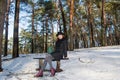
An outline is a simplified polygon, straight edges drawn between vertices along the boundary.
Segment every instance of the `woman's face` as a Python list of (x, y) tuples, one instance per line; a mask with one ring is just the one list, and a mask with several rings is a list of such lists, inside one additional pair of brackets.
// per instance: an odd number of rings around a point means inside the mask
[(58, 35), (58, 39), (62, 39), (63, 37), (63, 35)]

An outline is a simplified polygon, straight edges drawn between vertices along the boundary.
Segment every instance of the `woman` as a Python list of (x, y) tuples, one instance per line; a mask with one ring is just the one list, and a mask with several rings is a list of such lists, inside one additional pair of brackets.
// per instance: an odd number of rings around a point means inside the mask
[(67, 48), (66, 47), (66, 42), (64, 36), (65, 35), (61, 32), (58, 32), (56, 36), (57, 36), (57, 40), (55, 46), (55, 51), (50, 54), (47, 54), (45, 60), (44, 59), (44, 64), (37, 74), (36, 73), (35, 77), (42, 77), (43, 75), (43, 71), (45, 68), (47, 64), (48, 62), (50, 66), (51, 77), (52, 76), (56, 75), (55, 74), (55, 70), (52, 65), (52, 60), (59, 61), (63, 58), (63, 53), (64, 55)]

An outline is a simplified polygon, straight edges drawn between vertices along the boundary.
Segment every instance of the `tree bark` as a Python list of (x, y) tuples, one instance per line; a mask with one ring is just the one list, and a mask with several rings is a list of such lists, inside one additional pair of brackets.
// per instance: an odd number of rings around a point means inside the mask
[(62, 19), (63, 23), (64, 31), (65, 36), (67, 36), (67, 32), (66, 23), (65, 17), (62, 4), (61, 0), (59, 0), (60, 9), (61, 11)]
[(53, 46), (54, 44), (54, 30), (53, 21), (51, 20), (52, 32), (52, 40), (53, 38), (52, 42), (53, 40)]
[(74, 0), (71, 0), (70, 3), (70, 50), (73, 50), (74, 48), (74, 44), (73, 41), (74, 43), (73, 36), (73, 20), (74, 8)]
[(45, 48), (45, 52), (47, 52), (48, 44), (47, 46), (48, 38), (48, 18), (46, 16), (46, 24), (45, 22), (46, 28), (46, 35)]
[(7, 4), (6, 0), (0, 0), (0, 72), (3, 70), (2, 65), (1, 54), (2, 56), (2, 46), (3, 34), (4, 24), (5, 16), (6, 6), (6, 2)]
[(116, 45), (120, 45), (120, 38), (118, 29), (116, 25), (116, 19), (114, 17), (114, 21), (115, 33), (115, 37), (114, 35), (115, 39), (115, 43)]
[(9, 19), (9, 14), (10, 4), (11, 0), (8, 0), (7, 3), (6, 18), (6, 22), (5, 33), (5, 39), (4, 52), (4, 56), (7, 56), (7, 51), (8, 47), (7, 49), (8, 41), (8, 31)]
[(102, 46), (106, 46), (107, 45), (106, 42), (106, 21), (105, 12), (105, 8), (104, 10), (105, 6), (104, 7), (105, 3), (105, 0), (102, 0), (102, 10), (101, 23), (101, 27), (102, 25), (101, 29), (102, 27), (101, 32), (101, 38), (102, 36), (101, 40)]
[(43, 21), (43, 48), (43, 52), (45, 52), (45, 38), (44, 37), (45, 37), (44, 33), (45, 29), (45, 21)]
[(90, 1), (89, 0), (87, 1), (88, 13), (88, 24), (90, 36), (90, 47), (94, 47), (95, 46), (93, 33), (93, 20), (91, 12), (91, 6), (92, 6)]
[(118, 18), (117, 7), (114, 11), (116, 11), (113, 13), (115, 13), (114, 17), (114, 21), (115, 33), (115, 43), (116, 45), (120, 45), (120, 35), (119, 37), (120, 33), (118, 31), (118, 26), (117, 28), (116, 23), (118, 22)]
[(16, 0), (15, 5), (15, 11), (14, 24), (14, 28), (13, 41), (13, 53), (12, 57), (14, 58), (19, 57), (19, 36), (18, 38), (19, 34), (18, 36), (19, 32), (19, 14), (20, 4), (20, 0)]
[(32, 6), (32, 35), (31, 48), (31, 53), (32, 53), (36, 52), (34, 50), (35, 45), (34, 44), (35, 34), (34, 36), (35, 31), (34, 26), (34, 3)]

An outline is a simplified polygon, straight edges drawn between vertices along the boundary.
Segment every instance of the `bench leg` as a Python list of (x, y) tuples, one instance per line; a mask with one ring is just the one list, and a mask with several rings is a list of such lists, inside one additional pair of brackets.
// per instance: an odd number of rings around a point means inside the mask
[(60, 69), (60, 61), (57, 61), (56, 72), (62, 72), (64, 70)]
[(43, 65), (43, 60), (39, 60), (39, 67), (35, 70), (40, 70)]

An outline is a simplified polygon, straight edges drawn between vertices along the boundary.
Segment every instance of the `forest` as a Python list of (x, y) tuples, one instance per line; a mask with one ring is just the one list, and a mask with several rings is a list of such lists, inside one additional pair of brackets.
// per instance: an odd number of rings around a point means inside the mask
[[(73, 51), (74, 49), (85, 48), (95, 47), (106, 46), (120, 45), (120, 0), (0, 0), (0, 71), (2, 71), (2, 61), (1, 57), (4, 56), (8, 56), (6, 55), (11, 54), (13, 59), (14, 58), (19, 57), (19, 54), (38, 53), (42, 53), (47, 51), (47, 47), (51, 44), (54, 45), (56, 40), (56, 33), (59, 32), (64, 32), (66, 39), (67, 37), (68, 46), (68, 50)], [(9, 34), (8, 32), (10, 28), (11, 28), (10, 25), (13, 26), (13, 37), (8, 38)], [(20, 23), (21, 25), (24, 21), (26, 27), (22, 26), (24, 28), (20, 28)], [(10, 16), (14, 17), (13, 18), (13, 23), (11, 20), (10, 22), (11, 18)], [(21, 15), (27, 15), (22, 17), (21, 16)]]

